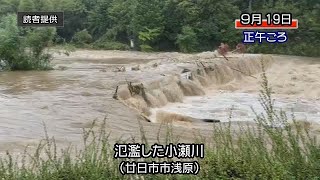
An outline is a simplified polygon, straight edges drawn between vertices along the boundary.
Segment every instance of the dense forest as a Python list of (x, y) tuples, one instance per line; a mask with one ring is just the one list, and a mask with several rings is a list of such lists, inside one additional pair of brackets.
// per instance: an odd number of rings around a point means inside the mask
[[(260, 44), (250, 45), (249, 51), (255, 53), (273, 53), (312, 56), (320, 56), (320, 5), (319, 0), (0, 0), (0, 59), (17, 59), (27, 57), (19, 53), (26, 49), (31, 49), (32, 53), (27, 59), (43, 59), (42, 52), (45, 46), (70, 43), (78, 47), (100, 49), (114, 49), (125, 50), (129, 49), (130, 40), (136, 43), (135, 50), (148, 51), (172, 51), (189, 52), (210, 51), (217, 47), (221, 42), (226, 43), (233, 47), (243, 39), (242, 31), (234, 29), (234, 20), (240, 17), (241, 12), (291, 12), (294, 18), (299, 20), (299, 30), (288, 30), (288, 42), (284, 44)], [(16, 25), (16, 15), (17, 11), (64, 11), (64, 17), (65, 23), (63, 28), (21, 28)], [(28, 60), (22, 63), (28, 63)]]

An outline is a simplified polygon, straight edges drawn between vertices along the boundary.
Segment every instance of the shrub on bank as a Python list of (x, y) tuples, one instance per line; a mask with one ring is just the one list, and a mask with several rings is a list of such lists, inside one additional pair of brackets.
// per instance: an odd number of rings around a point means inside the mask
[(86, 29), (83, 30), (76, 33), (75, 34), (72, 39), (72, 43), (76, 45), (78, 47), (82, 47), (91, 43), (92, 43), (93, 38), (92, 37)]
[(177, 36), (177, 40), (176, 43), (179, 47), (180, 51), (186, 53), (190, 52), (194, 52), (196, 51), (199, 44), (198, 42), (197, 35), (191, 27), (187, 26), (186, 26), (182, 28), (182, 34), (180, 34)]
[[(262, 80), (263, 78), (260, 100), (265, 111), (261, 114), (256, 114), (256, 126), (240, 127), (240, 131), (235, 131), (231, 128), (231, 124), (226, 125), (216, 124), (213, 128), (213, 134), (212, 139), (205, 141), (200, 137), (197, 137), (199, 142), (205, 142), (206, 144), (204, 159), (198, 159), (201, 167), (200, 173), (196, 176), (178, 175), (143, 175), (138, 176), (132, 175), (122, 176), (119, 171), (119, 160), (115, 160), (113, 154), (113, 147), (109, 142), (105, 126), (105, 120), (101, 125), (100, 131), (98, 133), (92, 129), (84, 130), (83, 138), (85, 147), (83, 151), (74, 151), (71, 149), (64, 149), (61, 156), (58, 153), (54, 139), (47, 137), (45, 141), (39, 145), (37, 150), (34, 155), (26, 156), (30, 158), (30, 165), (26, 165), (26, 157), (22, 162), (22, 167), (18, 167), (12, 156), (8, 153), (6, 158), (0, 162), (0, 178), (5, 179), (83, 179), (87, 180), (106, 179), (212, 179), (319, 179), (320, 175), (320, 143), (310, 134), (309, 129), (296, 122), (294, 116), (290, 119), (295, 123), (292, 124), (288, 122), (289, 119), (285, 113), (274, 108), (272, 96), (265, 73), (262, 73)], [(157, 142), (160, 144), (176, 143), (170, 126), (168, 126), (165, 143)], [(141, 127), (141, 142), (145, 144), (149, 144), (142, 126)], [(276, 124), (284, 125), (277, 128), (272, 128)], [(44, 158), (40, 155), (43, 153), (47, 156)], [(92, 127), (96, 126), (93, 122)], [(163, 161), (159, 159), (152, 159), (155, 160)]]
[(130, 50), (130, 47), (128, 45), (118, 42), (99, 42), (101, 41), (94, 43), (93, 46), (94, 49), (111, 50)]
[(114, 35), (112, 30), (110, 30), (106, 33), (93, 43), (92, 42), (91, 46), (93, 49), (106, 50), (130, 50), (130, 47), (126, 44), (119, 42), (116, 41), (114, 37), (116, 35)]
[(17, 27), (17, 22), (16, 15), (9, 15), (1, 19), (0, 28), (0, 69), (5, 70), (46, 70), (51, 69), (50, 65), (51, 55), (44, 52), (45, 47), (47, 47), (52, 40), (56, 32), (54, 28), (21, 28)]

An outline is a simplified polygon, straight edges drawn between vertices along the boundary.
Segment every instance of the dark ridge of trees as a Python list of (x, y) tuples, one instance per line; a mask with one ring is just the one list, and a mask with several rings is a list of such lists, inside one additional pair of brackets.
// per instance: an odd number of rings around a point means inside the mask
[[(71, 43), (79, 47), (103, 49), (118, 49), (125, 50), (130, 49), (130, 42), (133, 41), (136, 50), (149, 51), (177, 51), (189, 53), (189, 52), (210, 51), (216, 48), (222, 42), (234, 47), (243, 39), (242, 31), (234, 29), (234, 20), (240, 17), (241, 12), (260, 12), (264, 13), (271, 12), (291, 12), (294, 18), (299, 19), (299, 29), (295, 30), (288, 30), (289, 41), (284, 44), (255, 44), (248, 47), (248, 52), (259, 53), (272, 53), (309, 56), (320, 56), (319, 48), (320, 44), (320, 4), (318, 0), (249, 0), (244, 1), (240, 0), (0, 0), (0, 18), (1, 22), (8, 21), (7, 17), (19, 11), (65, 11), (65, 24), (64, 28), (57, 28), (53, 31), (54, 35), (50, 35), (50, 39), (45, 39), (53, 42), (45, 44), (54, 44)], [(24, 38), (34, 31), (39, 28), (18, 28), (19, 34), (16, 39)], [(2, 25), (0, 31), (7, 31)], [(33, 45), (27, 44), (23, 45), (29, 47)], [(41, 33), (37, 31), (33, 33)]]

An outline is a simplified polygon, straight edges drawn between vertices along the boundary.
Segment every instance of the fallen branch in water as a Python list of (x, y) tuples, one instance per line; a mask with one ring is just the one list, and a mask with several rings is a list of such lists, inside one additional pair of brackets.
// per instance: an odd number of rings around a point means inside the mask
[(228, 62), (229, 60), (226, 56), (222, 54), (223, 58), (224, 57)]
[(206, 67), (200, 60), (200, 62), (203, 67), (203, 68), (207, 68)]
[(113, 100), (114, 99), (118, 100), (118, 94), (117, 96), (119, 86), (117, 86), (115, 92), (113, 96)]
[(128, 87), (129, 93), (130, 91), (131, 97), (133, 95), (133, 91), (131, 90), (133, 90), (132, 86), (132, 82), (128, 82), (127, 79), (125, 79)]
[(138, 109), (129, 105), (123, 100), (119, 99), (124, 105), (131, 109), (136, 111), (139, 115), (141, 117), (147, 121), (147, 122), (151, 122), (151, 119)]
[[(257, 79), (257, 78), (251, 75), (247, 74), (244, 72), (238, 69), (236, 69), (231, 67), (229, 68), (235, 71), (239, 72), (247, 76), (249, 76), (253, 78)], [(225, 59), (225, 60), (229, 61), (226, 56), (222, 55)]]
[(238, 72), (245, 74), (243, 75), (249, 76), (253, 78), (257, 79), (257, 78), (251, 75), (249, 75), (237, 69), (235, 69), (231, 67), (229, 68), (231, 69)]
[[(199, 62), (202, 66), (206, 73), (208, 73), (210, 71), (214, 71), (214, 69), (209, 65), (210, 66), (205, 66), (202, 61), (199, 61)], [(199, 68), (200, 66), (196, 60), (196, 63)], [(212, 62), (211, 61), (211, 63), (212, 63)], [(199, 73), (198, 72), (198, 74), (199, 74)]]

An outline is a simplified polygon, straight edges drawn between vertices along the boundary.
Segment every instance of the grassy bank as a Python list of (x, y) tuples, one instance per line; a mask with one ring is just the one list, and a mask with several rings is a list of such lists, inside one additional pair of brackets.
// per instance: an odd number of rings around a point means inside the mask
[[(40, 143), (36, 151), (32, 154), (25, 152), (20, 162), (13, 160), (14, 159), (8, 152), (6, 157), (2, 157), (0, 165), (0, 179), (64, 179), (85, 180), (90, 179), (94, 180), (99, 179), (231, 179), (320, 179), (320, 143), (310, 134), (308, 124), (297, 122), (294, 117), (288, 118), (287, 114), (274, 108), (272, 96), (268, 81), (264, 73), (262, 75), (263, 81), (260, 95), (260, 101), (265, 111), (263, 114), (256, 114), (256, 119), (257, 125), (250, 125), (241, 127), (239, 131), (234, 131), (230, 125), (215, 124), (212, 129), (213, 135), (210, 139), (201, 137), (195, 137), (195, 142), (200, 143), (205, 143), (205, 157), (202, 159), (198, 159), (201, 167), (200, 173), (196, 176), (178, 175), (147, 175), (143, 176), (131, 175), (124, 176), (119, 173), (119, 163), (122, 161), (114, 159), (114, 155), (113, 146), (108, 139), (109, 135), (106, 129), (105, 120), (101, 125), (100, 131), (96, 131), (91, 128), (84, 131), (83, 138), (84, 150), (77, 150), (72, 148), (64, 149), (60, 151), (53, 138), (47, 136), (46, 140)], [(171, 130), (170, 125), (167, 125), (167, 134), (165, 142), (157, 142), (161, 144), (177, 143), (178, 141)], [(150, 145), (141, 126), (141, 136), (139, 142)], [(148, 159), (145, 161), (169, 161), (168, 159)], [(273, 124), (280, 124), (283, 126), (276, 128), (270, 126)], [(229, 117), (232, 119), (232, 112)], [(289, 123), (290, 119), (294, 123)]]

